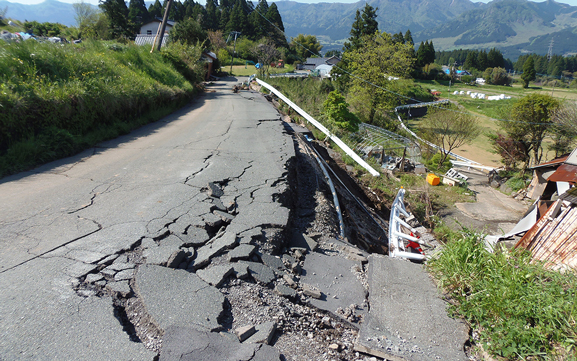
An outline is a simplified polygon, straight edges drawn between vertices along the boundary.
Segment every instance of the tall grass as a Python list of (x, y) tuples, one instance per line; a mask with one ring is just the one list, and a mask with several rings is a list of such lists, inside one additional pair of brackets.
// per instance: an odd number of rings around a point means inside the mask
[(571, 272), (563, 274), (545, 269), (541, 264), (530, 263), (530, 254), (526, 252), (504, 250), (494, 253), (486, 251), (481, 236), (471, 233), (466, 233), (463, 237), (447, 244), (441, 253), (428, 263), (429, 270), (454, 301), (453, 311), (470, 322), (473, 328), (478, 330), (483, 347), (493, 354), (511, 360), (533, 360), (542, 359), (573, 360), (577, 358), (575, 343), (577, 339), (577, 307), (575, 301), (577, 293), (577, 276)]
[(116, 136), (151, 119), (144, 115), (168, 113), (164, 109), (173, 109), (187, 101), (195, 92), (194, 84), (202, 78), (202, 66), (197, 63), (201, 49), (178, 47), (151, 54), (146, 47), (99, 42), (89, 42), (78, 45), (61, 45), (26, 41), (19, 43), (0, 43), (0, 176), (23, 170), (37, 164), (72, 154), (102, 139)]

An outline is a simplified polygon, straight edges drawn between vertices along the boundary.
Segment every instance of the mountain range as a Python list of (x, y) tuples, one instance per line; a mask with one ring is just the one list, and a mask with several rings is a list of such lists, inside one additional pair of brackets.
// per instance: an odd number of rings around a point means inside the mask
[[(420, 41), (432, 40), (436, 50), (449, 50), (461, 48), (484, 49), (495, 47), (501, 50), (505, 56), (514, 60), (520, 55), (526, 53), (546, 54), (551, 45), (554, 54), (577, 54), (577, 7), (549, 0), (539, 3), (526, 0), (494, 0), (486, 4), (473, 2), (469, 0), (368, 0), (367, 3), (377, 9), (377, 19), (380, 30), (392, 33), (405, 32), (410, 29), (417, 45)], [(338, 49), (348, 37), (357, 9), (362, 9), (365, 5), (365, 1), (349, 4), (345, 3), (325, 3), (309, 4), (283, 0), (276, 2), (288, 37), (296, 37), (299, 33), (314, 35), (325, 45), (323, 50)], [(50, 0), (34, 5), (27, 5), (0, 0), (0, 9), (8, 7), (7, 17), (23, 20), (35, 20), (41, 22), (59, 22), (65, 25), (75, 25), (74, 12), (71, 4)]]

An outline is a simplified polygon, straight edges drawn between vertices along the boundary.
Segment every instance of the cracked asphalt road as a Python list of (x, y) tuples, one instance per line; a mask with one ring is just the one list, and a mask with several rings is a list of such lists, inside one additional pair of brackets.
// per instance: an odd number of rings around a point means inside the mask
[[(121, 255), (154, 241), (159, 242), (169, 234), (192, 235), (191, 227), (202, 228), (210, 238), (225, 231), (238, 235), (256, 230), (272, 233), (287, 226), (288, 212), (279, 199), (286, 188), (286, 162), (295, 155), (292, 140), (284, 131), (277, 112), (260, 94), (243, 92), (235, 94), (230, 90), (236, 81), (220, 81), (211, 87), (215, 92), (205, 94), (189, 106), (157, 122), (82, 153), (0, 181), (0, 332), (0, 359), (95, 360), (152, 360), (157, 354), (134, 340), (115, 307), (111, 295), (77, 291), (86, 276), (93, 275)], [(209, 197), (217, 189), (225, 189), (221, 197)], [(216, 189), (211, 189), (210, 182), (217, 183)]]

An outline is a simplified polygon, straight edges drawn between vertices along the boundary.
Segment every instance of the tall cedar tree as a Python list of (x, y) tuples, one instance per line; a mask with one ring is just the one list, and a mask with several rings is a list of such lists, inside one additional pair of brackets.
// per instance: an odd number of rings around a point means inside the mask
[(351, 51), (360, 48), (362, 44), (361, 40), (364, 35), (374, 35), (378, 30), (378, 23), (376, 20), (377, 15), (376, 12), (379, 9), (366, 4), (362, 11), (362, 13), (357, 9), (355, 17), (350, 33), (350, 37), (344, 45), (344, 51)]
[(521, 77), (523, 81), (523, 86), (524, 88), (528, 88), (529, 84), (530, 81), (534, 81), (536, 79), (536, 75), (535, 64), (533, 57), (529, 57), (529, 59), (527, 60), (523, 66), (523, 73)]
[(110, 25), (110, 33), (112, 37), (116, 39), (125, 37), (129, 38), (134, 36), (131, 30), (128, 20), (128, 9), (124, 0), (100, 0), (99, 6), (103, 11), (106, 15), (109, 21)]
[(156, 18), (160, 18), (162, 16), (162, 12), (163, 12), (162, 6), (159, 0), (155, 0), (155, 2), (151, 5), (149, 6), (148, 10), (149, 14), (152, 19)]
[(144, 0), (130, 0), (129, 4), (129, 8), (128, 17), (130, 23), (134, 26), (133, 30), (138, 31), (141, 25), (147, 22), (151, 19), (148, 11), (145, 4)]

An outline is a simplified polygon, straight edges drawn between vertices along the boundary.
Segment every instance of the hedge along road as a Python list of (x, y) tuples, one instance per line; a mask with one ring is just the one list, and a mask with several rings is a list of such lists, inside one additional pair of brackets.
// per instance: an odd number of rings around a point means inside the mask
[[(248, 230), (270, 227), (284, 228), (288, 219), (288, 210), (272, 197), (252, 198), (254, 193), (274, 194), (287, 188), (285, 162), (294, 155), (293, 141), (284, 131), (279, 114), (260, 94), (245, 92), (235, 94), (230, 90), (237, 80), (231, 78), (211, 86), (211, 90), (189, 106), (157, 122), (139, 129), (126, 136), (107, 142), (76, 156), (48, 164), (37, 169), (0, 180), (0, 356), (2, 360), (26, 359), (151, 360), (156, 354), (134, 340), (134, 333), (124, 326), (110, 294), (126, 294), (135, 263), (146, 262), (145, 256), (138, 261), (132, 260), (144, 244), (158, 243), (170, 233), (186, 237), (192, 227), (210, 239), (220, 230), (240, 235)], [(104, 267), (114, 265), (125, 271), (97, 281)], [(83, 286), (86, 277), (90, 277), (109, 292), (99, 293)]]

